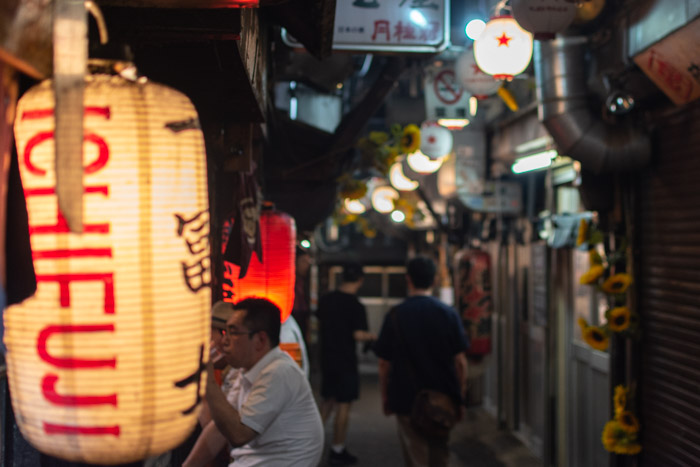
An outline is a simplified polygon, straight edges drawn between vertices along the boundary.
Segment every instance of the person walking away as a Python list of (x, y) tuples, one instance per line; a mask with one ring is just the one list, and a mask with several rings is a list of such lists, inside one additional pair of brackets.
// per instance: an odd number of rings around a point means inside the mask
[(346, 449), (345, 442), (348, 428), (351, 403), (359, 397), (359, 375), (356, 342), (376, 340), (376, 336), (368, 331), (366, 310), (357, 297), (357, 293), (363, 283), (364, 275), (362, 267), (359, 263), (349, 263), (344, 266), (340, 288), (321, 297), (319, 301), (318, 317), (320, 325), (321, 372), (321, 414), (324, 425), (330, 415), (335, 410), (333, 437), (329, 458), (330, 465), (348, 465), (357, 463), (358, 459)]
[(233, 369), (225, 379), (232, 383), (229, 393), (224, 393), (214, 379), (211, 359), (207, 364), (206, 400), (213, 420), (203, 430), (183, 466), (188, 467), (200, 467), (206, 465), (228, 443), (232, 446), (230, 467), (247, 466), (286, 467), (317, 467), (323, 451), (323, 425), (308, 380), (297, 363), (279, 348), (280, 322), (280, 309), (267, 299), (249, 298), (234, 304), (234, 312), (227, 322), (226, 333), (222, 342), (225, 358)]
[(386, 314), (374, 351), (379, 358), (379, 377), (384, 415), (396, 414), (399, 437), (406, 467), (438, 467), (447, 466), (449, 458), (448, 435), (440, 438), (428, 437), (417, 432), (411, 425), (410, 415), (415, 396), (420, 389), (432, 389), (449, 395), (461, 412), (466, 389), (466, 379), (467, 363), (465, 353), (469, 345), (458, 315), (453, 309), (431, 296), (436, 270), (435, 263), (429, 257), (417, 256), (407, 263), (407, 285), (409, 297)]

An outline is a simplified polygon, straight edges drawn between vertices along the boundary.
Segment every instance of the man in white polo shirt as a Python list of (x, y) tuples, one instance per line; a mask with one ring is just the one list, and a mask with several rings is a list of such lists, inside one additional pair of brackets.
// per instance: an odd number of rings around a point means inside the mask
[(229, 388), (225, 394), (215, 383), (210, 362), (206, 398), (213, 420), (205, 427), (183, 466), (189, 467), (206, 465), (227, 442), (232, 446), (230, 466), (316, 467), (320, 460), (323, 448), (323, 429), (319, 413), (308, 381), (298, 364), (279, 348), (280, 310), (268, 300), (252, 298), (243, 300), (235, 305), (233, 314), (227, 322), (227, 331), (222, 344), (225, 357), (234, 370), (228, 375), (224, 386)]

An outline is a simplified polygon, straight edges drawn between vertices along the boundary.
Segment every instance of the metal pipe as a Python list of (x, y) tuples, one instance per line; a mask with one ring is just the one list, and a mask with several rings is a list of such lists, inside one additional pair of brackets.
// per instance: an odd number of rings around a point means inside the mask
[(581, 162), (584, 169), (597, 173), (626, 171), (641, 168), (647, 165), (651, 158), (651, 144), (649, 136), (645, 131), (630, 125), (610, 125), (605, 123), (590, 110), (588, 89), (586, 83), (585, 55), (587, 50), (587, 39), (583, 37), (566, 37), (551, 41), (536, 41), (534, 52), (534, 63), (538, 103), (538, 117), (550, 133), (555, 142), (559, 152)]

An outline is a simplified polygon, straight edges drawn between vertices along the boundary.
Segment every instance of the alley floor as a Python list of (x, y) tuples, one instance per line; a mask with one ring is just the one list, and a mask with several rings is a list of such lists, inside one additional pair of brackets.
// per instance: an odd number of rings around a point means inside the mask
[[(472, 408), (467, 411), (465, 419), (461, 421), (452, 433), (450, 441), (450, 467), (541, 467), (542, 463), (514, 436), (506, 431), (498, 430), (496, 422), (487, 412), (480, 408)], [(361, 386), (360, 399), (354, 403), (351, 410), (349, 430), (346, 445), (349, 451), (359, 458), (358, 467), (391, 467), (403, 465), (400, 446), (397, 434), (395, 417), (386, 417), (382, 414), (377, 373), (363, 372), (361, 376)], [(319, 467), (327, 466), (329, 445), (332, 438), (332, 418), (326, 423), (326, 447), (323, 460)], [(318, 391), (318, 375), (312, 375), (313, 390)]]

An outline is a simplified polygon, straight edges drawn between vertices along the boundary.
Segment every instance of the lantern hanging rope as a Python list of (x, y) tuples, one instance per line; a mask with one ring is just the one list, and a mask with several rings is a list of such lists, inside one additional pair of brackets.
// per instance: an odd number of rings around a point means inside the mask
[(27, 205), (30, 237), (38, 286), (35, 296), (5, 311), (8, 378), (13, 407), (22, 435), (41, 452), (75, 462), (113, 464), (132, 462), (168, 451), (181, 443), (195, 426), (204, 391), (209, 331), (210, 283), (209, 222), (205, 149), (196, 111), (189, 99), (179, 92), (143, 78), (133, 81), (118, 75), (102, 73), (84, 76), (83, 191), (84, 212), (82, 233), (71, 232), (57, 203), (54, 142), (55, 116), (53, 81), (48, 79), (27, 91), (18, 102), (14, 129), (20, 169)]

